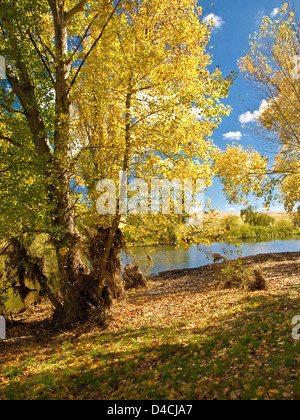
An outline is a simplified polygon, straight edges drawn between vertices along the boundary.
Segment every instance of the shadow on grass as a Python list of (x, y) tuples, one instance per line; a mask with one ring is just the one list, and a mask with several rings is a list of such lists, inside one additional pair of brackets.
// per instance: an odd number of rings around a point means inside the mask
[[(282, 399), (299, 399), (299, 361), (300, 343), (293, 340), (291, 336), (291, 319), (300, 312), (300, 303), (298, 298), (289, 298), (285, 295), (266, 296), (259, 294), (246, 295), (234, 303), (230, 313), (223, 317), (214, 316), (212, 320), (204, 326), (192, 328), (188, 327), (189, 320), (184, 320), (169, 328), (151, 327), (129, 328), (115, 332), (98, 332), (87, 337), (74, 337), (66, 341), (59, 337), (59, 332), (54, 332), (49, 341), (29, 339), (18, 347), (13, 347), (9, 359), (20, 356), (19, 360), (0, 367), (0, 372), (3, 378), (0, 388), (0, 395), (10, 399), (142, 399), (150, 400), (183, 399), (249, 399), (257, 398)], [(82, 325), (81, 333), (90, 327)], [(9, 345), (5, 350), (10, 351)]]

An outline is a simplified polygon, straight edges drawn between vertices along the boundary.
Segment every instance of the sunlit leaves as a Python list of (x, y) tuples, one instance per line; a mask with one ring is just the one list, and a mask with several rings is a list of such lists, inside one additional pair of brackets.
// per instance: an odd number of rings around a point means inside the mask
[(268, 17), (263, 18), (260, 31), (253, 36), (250, 43), (250, 52), (240, 60), (240, 67), (247, 79), (251, 80), (264, 98), (266, 106), (258, 113), (256, 121), (259, 133), (279, 147), (273, 151), (277, 153), (273, 167), (269, 169), (273, 177), (270, 181), (273, 187), (277, 186), (286, 209), (292, 210), (295, 204), (300, 201), (299, 190), (299, 107), (300, 89), (298, 73), (298, 59), (300, 50), (299, 39), (299, 26), (294, 14), (286, 3), (275, 21)]
[(225, 152), (219, 152), (216, 156), (216, 165), (218, 169), (218, 175), (224, 186), (224, 190), (229, 199), (234, 203), (242, 202), (243, 204), (247, 203), (247, 197), (252, 193), (258, 196), (262, 196), (268, 184), (269, 180), (267, 175), (268, 159), (252, 149), (245, 149), (240, 145), (235, 145), (231, 146), (228, 146)]
[[(224, 80), (219, 69), (210, 72), (208, 67), (212, 62), (207, 50), (211, 30), (201, 21), (201, 9), (196, 9), (190, 0), (170, 2), (153, 1), (147, 2), (124, 1), (121, 13), (117, 14), (86, 66), (76, 93), (73, 123), (76, 166), (88, 186), (88, 197), (93, 204), (96, 199), (95, 182), (102, 178), (111, 178), (118, 186), (119, 170), (128, 170), (129, 179), (140, 178), (149, 183), (154, 178), (171, 180), (202, 179), (206, 187), (210, 186), (216, 171), (214, 167), (213, 154), (217, 149), (210, 138), (223, 117), (231, 110), (219, 101), (227, 95), (233, 77)], [(155, 227), (154, 231), (161, 231), (161, 222), (170, 226), (175, 222), (172, 217), (161, 217), (160, 222), (148, 218), (144, 225)], [(98, 30), (96, 22), (91, 35), (91, 42)]]

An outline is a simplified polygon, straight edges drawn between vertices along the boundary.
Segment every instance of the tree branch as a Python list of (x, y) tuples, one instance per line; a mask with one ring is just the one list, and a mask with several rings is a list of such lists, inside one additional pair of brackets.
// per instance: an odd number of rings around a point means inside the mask
[(39, 49), (36, 43), (29, 30), (26, 31), (26, 32), (30, 39), (34, 47), (42, 62), (51, 80), (54, 87), (55, 87), (55, 82), (51, 73), (51, 71), (44, 58), (43, 55)]
[(75, 7), (68, 12), (65, 13), (65, 21), (67, 22), (77, 15), (79, 13), (84, 10), (84, 7), (87, 2), (87, 0), (81, 0)]
[(106, 28), (115, 14), (118, 8), (122, 1), (123, 0), (118, 0), (118, 1), (112, 12), (109, 17), (102, 29), (99, 35), (94, 42), (89, 50), (86, 54), (77, 70), (77, 71), (71, 83), (68, 91), (67, 93), (68, 95), (71, 90), (71, 89), (75, 83), (80, 72), (86, 61), (93, 50), (101, 39), (103, 35)]
[(4, 247), (1, 251), (0, 254), (0, 256), (4, 255), (6, 252), (10, 247), (11, 246), (14, 239), (13, 239), (5, 246)]
[[(36, 100), (34, 96), (34, 87), (30, 83), (26, 84), (21, 83), (17, 77), (13, 73), (11, 68), (7, 63), (7, 79), (14, 92), (18, 98), (23, 109), (31, 131), (36, 148), (41, 156), (46, 153), (52, 155), (52, 151), (51, 147), (48, 143), (46, 133), (46, 129), (42, 118), (40, 114)], [(30, 104), (30, 99), (33, 101)]]
[(136, 121), (132, 124), (131, 123), (130, 130), (137, 125), (146, 119), (156, 114), (165, 110), (165, 107), (163, 107), (161, 108), (156, 110), (144, 116), (140, 119)]
[(12, 108), (5, 104), (1, 103), (0, 102), (0, 107), (1, 107), (11, 113), (18, 113), (24, 115), (26, 115), (25, 112), (17, 109)]
[(81, 38), (79, 43), (78, 44), (76, 48), (72, 54), (72, 57), (69, 59), (72, 60), (75, 55), (80, 48), (83, 42), (86, 38), (89, 32), (89, 31), (93, 24), (99, 16), (100, 13), (97, 13), (92, 20), (88, 26), (84, 34)]
[(6, 136), (4, 136), (0, 134), (0, 139), (5, 141), (9, 143), (14, 146), (19, 147), (17, 148), (22, 148), (22, 145), (18, 142)]
[(54, 17), (57, 16), (57, 13), (56, 0), (48, 0), (48, 3), (51, 9), (52, 13)]

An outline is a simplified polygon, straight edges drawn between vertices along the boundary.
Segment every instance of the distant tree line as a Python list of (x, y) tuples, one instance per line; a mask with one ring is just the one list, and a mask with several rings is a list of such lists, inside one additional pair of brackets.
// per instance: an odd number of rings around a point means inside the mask
[(261, 226), (270, 227), (275, 223), (275, 219), (269, 215), (267, 214), (262, 213), (258, 213), (256, 209), (252, 206), (251, 205), (246, 208), (247, 209), (242, 209), (241, 212), (241, 217), (244, 221), (245, 222), (252, 226)]

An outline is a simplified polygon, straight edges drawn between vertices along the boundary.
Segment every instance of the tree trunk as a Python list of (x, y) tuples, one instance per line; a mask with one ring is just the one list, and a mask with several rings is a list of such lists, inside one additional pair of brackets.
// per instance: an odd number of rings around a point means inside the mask
[[(93, 255), (90, 270), (84, 258), (87, 253), (83, 248), (82, 239), (76, 230), (73, 208), (70, 196), (70, 187), (72, 176), (68, 162), (70, 155), (70, 90), (76, 79), (70, 81), (71, 59), (68, 49), (68, 23), (78, 13), (83, 10), (86, 2), (80, 1), (67, 13), (65, 9), (67, 1), (61, 0), (48, 0), (52, 12), (55, 34), (55, 51), (52, 55), (55, 62), (55, 77), (49, 72), (56, 93), (54, 139), (54, 151), (50, 145), (46, 124), (44, 123), (36, 95), (36, 90), (30, 76), (31, 69), (26, 67), (26, 62), (22, 60), (23, 51), (18, 49), (18, 31), (14, 40), (17, 52), (13, 61), (18, 71), (7, 66), (7, 78), (21, 104), (29, 126), (38, 155), (44, 159), (43, 174), (47, 180), (49, 206), (52, 210), (51, 219), (53, 233), (52, 242), (56, 249), (60, 279), (60, 300), (51, 292), (42, 269), (38, 271), (38, 266), (32, 268), (39, 274), (43, 290), (55, 307), (55, 316), (65, 322), (71, 322), (79, 320), (86, 316), (91, 306), (102, 309), (110, 305), (111, 297), (115, 298), (122, 297), (124, 293), (119, 275), (120, 265), (118, 254), (121, 248), (121, 235), (118, 229), (119, 221), (115, 221), (111, 229), (104, 231), (99, 231), (91, 238), (88, 253)], [(112, 10), (99, 36), (82, 62), (79, 70), (100, 38), (121, 2), (119, 0), (115, 5), (111, 4)], [(36, 49), (38, 48), (28, 28), (29, 36)], [(93, 248), (93, 241), (99, 242), (99, 250)], [(47, 66), (47, 59), (43, 62)], [(44, 53), (39, 50), (40, 56)]]
[(89, 314), (91, 308), (96, 308), (104, 321), (106, 317), (106, 311), (111, 305), (113, 299), (124, 299), (126, 295), (124, 284), (121, 278), (121, 265), (119, 257), (119, 253), (125, 246), (123, 239), (122, 233), (119, 229), (115, 234), (108, 254), (108, 241), (110, 237), (110, 229), (104, 229), (100, 227), (89, 239), (88, 247), (86, 256), (89, 260), (90, 268), (84, 263), (80, 249), (81, 242), (78, 240), (70, 248), (66, 255), (59, 257), (59, 263), (61, 278), (61, 290), (63, 305), (63, 313), (59, 312), (55, 314), (56, 318), (60, 318), (65, 323), (70, 323), (85, 319)]
[(57, 313), (63, 314), (63, 306), (58, 298), (48, 285), (48, 280), (43, 270), (44, 263), (44, 259), (32, 258), (27, 249), (20, 238), (13, 238), (10, 243), (6, 252), (8, 257), (6, 264), (6, 274), (10, 281), (11, 285), (14, 290), (20, 297), (24, 303), (27, 296), (32, 291), (28, 286), (27, 282), (30, 281), (35, 287), (39, 286), (41, 295), (49, 299), (53, 305)]

